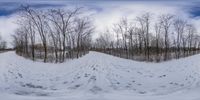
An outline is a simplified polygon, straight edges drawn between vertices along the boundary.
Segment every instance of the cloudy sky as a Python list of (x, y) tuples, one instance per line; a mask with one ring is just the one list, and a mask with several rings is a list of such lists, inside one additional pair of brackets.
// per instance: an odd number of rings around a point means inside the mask
[[(121, 17), (126, 17), (130, 19), (134, 20), (135, 17), (145, 12), (151, 12), (152, 16), (157, 16), (161, 14), (169, 13), (183, 18), (187, 20), (191, 20), (191, 23), (194, 23), (197, 27), (200, 26), (200, 1), (196, 0), (163, 0), (95, 0), (61, 0), (34, 0), (36, 1), (30, 0), (0, 0), (0, 33), (4, 39), (10, 43), (12, 40), (10, 35), (13, 34), (18, 25), (16, 24), (15, 23), (18, 17), (17, 16), (17, 12), (20, 5), (29, 5), (34, 8), (39, 9), (58, 8), (62, 8), (64, 9), (72, 7), (84, 7), (85, 12), (92, 17), (94, 21), (93, 21), (96, 28), (96, 36), (106, 29), (106, 28), (110, 28), (115, 23), (117, 23)], [(154, 20), (153, 18), (152, 21)]]

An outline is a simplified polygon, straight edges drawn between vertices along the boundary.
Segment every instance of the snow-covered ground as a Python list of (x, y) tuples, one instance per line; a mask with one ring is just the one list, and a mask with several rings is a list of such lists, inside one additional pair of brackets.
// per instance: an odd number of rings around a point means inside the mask
[(56, 64), (49, 63), (35, 62), (31, 61), (17, 55), (13, 52), (0, 53), (0, 99), (3, 100), (200, 100), (200, 55), (193, 56), (176, 60), (160, 63), (154, 63), (138, 62), (130, 60), (119, 58), (105, 54), (91, 51), (90, 53), (86, 55), (79, 59), (71, 60), (64, 62), (66, 63)]

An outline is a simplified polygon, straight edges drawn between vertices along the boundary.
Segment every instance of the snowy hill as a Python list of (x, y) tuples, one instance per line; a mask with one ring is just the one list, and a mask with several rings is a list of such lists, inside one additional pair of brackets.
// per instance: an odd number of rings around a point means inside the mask
[(71, 60), (61, 64), (53, 64), (49, 63), (35, 62), (26, 59), (17, 55), (13, 52), (1, 53), (0, 56), (0, 97), (4, 100), (44, 100), (96, 100), (138, 100), (200, 100), (199, 90), (200, 82), (200, 55), (193, 56), (176, 60), (160, 63), (154, 63), (138, 62), (130, 60), (119, 58), (105, 54), (91, 51), (90, 53), (86, 55), (79, 59)]

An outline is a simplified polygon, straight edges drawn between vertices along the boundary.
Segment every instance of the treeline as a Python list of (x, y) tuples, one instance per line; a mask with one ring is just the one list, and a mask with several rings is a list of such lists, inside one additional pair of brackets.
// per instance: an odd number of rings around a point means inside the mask
[(7, 42), (4, 40), (3, 39), (0, 33), (0, 51), (2, 51), (6, 49), (7, 49)]
[(14, 40), (14, 45), (17, 53), (23, 56), (29, 57), (33, 60), (39, 58), (44, 60), (44, 62), (50, 61), (55, 62), (63, 62), (67, 58), (73, 59), (74, 58), (78, 58), (92, 50), (103, 52), (116, 56), (124, 58), (137, 60), (144, 61), (164, 61), (169, 60), (175, 58), (179, 58), (188, 56), (193, 55), (199, 53), (200, 49), (200, 36), (197, 31), (195, 25), (192, 24), (190, 20), (186, 20), (176, 16), (168, 14), (164, 14), (157, 17), (155, 17), (150, 13), (145, 13), (135, 18), (130, 19), (126, 18), (122, 18), (119, 22), (113, 25), (113, 27), (108, 29), (103, 33), (93, 42), (91, 36), (94, 31), (94, 25), (93, 25), (90, 17), (85, 14), (82, 8), (68, 9), (58, 9), (38, 10), (23, 6), (20, 10), (19, 15), (20, 17), (18, 21), (19, 27), (13, 36)]
[(22, 6), (19, 13), (20, 19), (19, 17), (18, 23), (20, 27), (16, 30), (15, 34), (12, 36), (14, 40), (14, 45), (17, 53), (19, 54), (30, 58), (31, 56), (32, 60), (34, 60), (38, 58), (40, 58), (44, 60), (44, 62), (50, 61), (55, 62), (62, 62), (67, 58), (77, 58), (87, 53), (89, 50), (90, 45), (91, 41), (91, 33), (92, 33), (94, 29), (90, 19), (84, 12), (82, 8), (68, 9), (57, 9), (39, 10), (33, 9), (27, 6)]
[(187, 56), (199, 53), (200, 49), (200, 36), (197, 32), (196, 28), (189, 20), (185, 20), (173, 15), (168, 14), (164, 14), (154, 18), (153, 17), (151, 13), (145, 13), (131, 20), (126, 18), (121, 18), (121, 20), (116, 24), (114, 24), (112, 29), (108, 29), (102, 34), (98, 37), (93, 45), (93, 49), (98, 51), (103, 52), (120, 57), (126, 58), (129, 59), (133, 59), (143, 61), (158, 61), (156, 62), (162, 61), (169, 60), (173, 58), (178, 58)]

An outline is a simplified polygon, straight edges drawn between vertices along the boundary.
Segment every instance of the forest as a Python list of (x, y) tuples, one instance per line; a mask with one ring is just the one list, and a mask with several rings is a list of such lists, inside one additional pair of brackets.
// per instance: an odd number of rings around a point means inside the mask
[(91, 16), (89, 16), (84, 12), (83, 8), (65, 9), (57, 9), (39, 10), (31, 8), (27, 6), (22, 6), (24, 7), (20, 7), (20, 12), (18, 13), (20, 17), (17, 22), (20, 26), (15, 32), (12, 36), (14, 41), (13, 40), (13, 44), (16, 50), (17, 54), (32, 59), (32, 60), (43, 59), (44, 62), (63, 62), (67, 59), (71, 59), (78, 58), (86, 54), (90, 51), (97, 51), (105, 53), (123, 58), (136, 60), (141, 61), (158, 62), (185, 57), (199, 53), (200, 49), (200, 36), (196, 29), (195, 25), (192, 24), (190, 20), (186, 20), (174, 15), (168, 14), (162, 14), (156, 17), (151, 13), (147, 12), (140, 15), (134, 18), (121, 17), (118, 22), (114, 23), (112, 27), (104, 30), (97, 38), (93, 38), (94, 33), (96, 32), (92, 20)]

